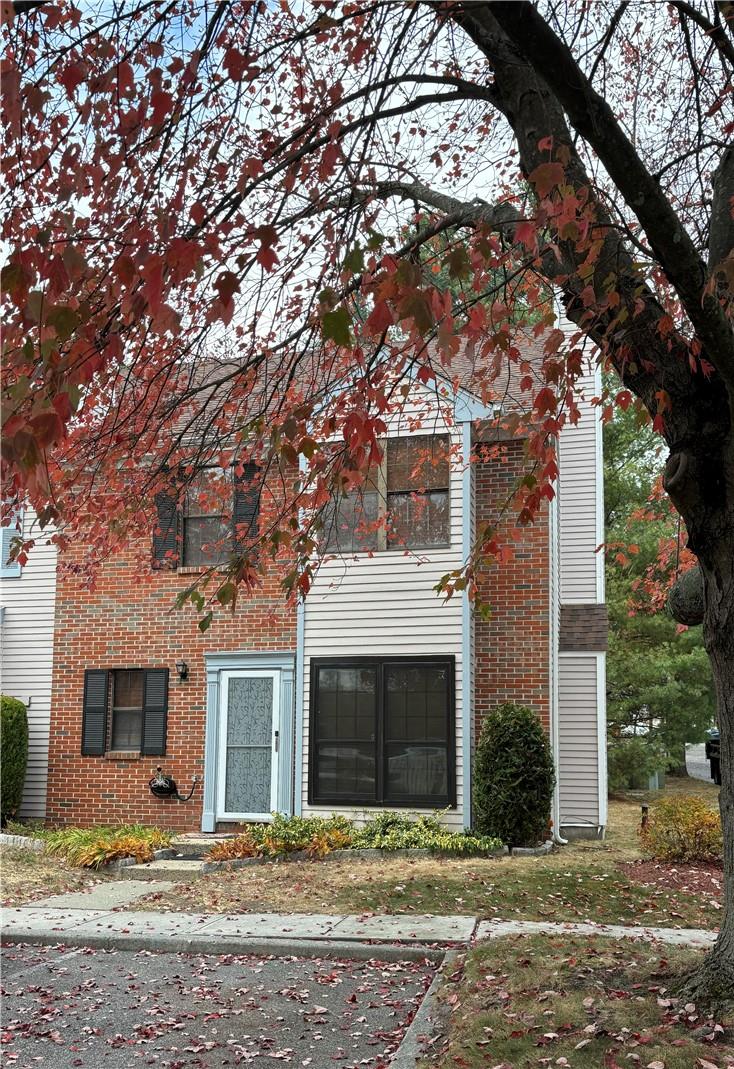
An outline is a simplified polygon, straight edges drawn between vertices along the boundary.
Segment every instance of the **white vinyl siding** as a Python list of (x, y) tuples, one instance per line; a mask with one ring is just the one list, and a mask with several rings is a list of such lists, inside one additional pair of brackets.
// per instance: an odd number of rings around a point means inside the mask
[(604, 537), (598, 509), (603, 476), (599, 466), (601, 425), (599, 407), (590, 404), (597, 391), (594, 372), (589, 371), (579, 380), (578, 387), (584, 395), (579, 402), (581, 417), (578, 423), (565, 425), (560, 433), (559, 454), (559, 509), (561, 584), (561, 602), (576, 604), (603, 601), (601, 578), (603, 571), (603, 553), (596, 552)]
[(0, 577), (0, 603), (2, 607), (2, 693), (19, 699), (28, 704), (29, 740), (29, 758), (22, 803), (18, 816), (25, 819), (45, 817), (47, 783), (56, 575), (56, 547), (45, 543), (49, 536), (37, 527), (33, 513), (27, 510), (24, 517), (24, 537), (35, 537), (38, 541), (30, 553), (28, 562), (17, 577)]
[(603, 670), (603, 657), (595, 654), (572, 653), (560, 655), (559, 662), (559, 781), (561, 834), (565, 826), (587, 826), (597, 828), (602, 822), (599, 804), (599, 762), (598, 731), (599, 717), (602, 713), (597, 702), (598, 672)]
[[(335, 811), (333, 806), (308, 806), (310, 662), (312, 657), (381, 656), (454, 656), (456, 660), (456, 784), (457, 808), (449, 811), (445, 823), (456, 828), (462, 828), (462, 683), (464, 667), (462, 657), (462, 597), (458, 594), (446, 602), (432, 589), (441, 576), (462, 564), (462, 472), (455, 462), (451, 471), (450, 494), (451, 546), (406, 553), (403, 549), (377, 552), (371, 557), (361, 552), (355, 559), (339, 559), (323, 565), (306, 600), (304, 626), (304, 652), (302, 801), (303, 815)], [(388, 435), (446, 433), (446, 427), (439, 417), (417, 429), (409, 426), (407, 411), (402, 419), (392, 419)], [(357, 819), (369, 811), (361, 807), (343, 808), (336, 810)], [(451, 429), (452, 443), (461, 446), (460, 428)]]

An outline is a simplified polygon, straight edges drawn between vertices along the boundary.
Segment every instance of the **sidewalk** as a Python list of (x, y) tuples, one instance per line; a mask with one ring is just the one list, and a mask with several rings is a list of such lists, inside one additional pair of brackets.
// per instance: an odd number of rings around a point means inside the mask
[(38, 904), (3, 911), (1, 935), (4, 943), (37, 943), (117, 949), (207, 953), (266, 953), (289, 955), (371, 958), (385, 956), (384, 960), (413, 960), (424, 957), (442, 958), (448, 946), (465, 945), (475, 940), (541, 932), (598, 935), (620, 938), (639, 938), (695, 947), (710, 947), (717, 934), (701, 930), (634, 927), (592, 924), (486, 920), (467, 916), (406, 915), (246, 914), (206, 914), (135, 911), (79, 905), (79, 899), (93, 896), (73, 895), (67, 906)]

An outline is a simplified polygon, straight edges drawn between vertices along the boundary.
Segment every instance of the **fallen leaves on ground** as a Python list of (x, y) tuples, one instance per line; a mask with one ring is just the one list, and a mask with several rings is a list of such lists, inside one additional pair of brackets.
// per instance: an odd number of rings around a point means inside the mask
[(19, 946), (3, 948), (3, 1065), (41, 1064), (118, 1069), (154, 1064), (171, 1069), (210, 1069), (276, 1061), (301, 1067), (358, 1066), (386, 1069), (434, 976), (435, 966), (427, 961), (369, 962), (251, 955), (198, 955)]
[(639, 941), (539, 935), (494, 939), (467, 952), (458, 969), (444, 979), (440, 994), (446, 1039), (424, 1064), (440, 1069), (528, 1069), (557, 1065), (569, 1069), (719, 1069), (734, 1066), (733, 1021), (717, 1021), (672, 993), (681, 977), (701, 960), (701, 952)]
[[(620, 864), (620, 869), (632, 880), (643, 885), (667, 890), (674, 889), (700, 898), (705, 901), (707, 907), (718, 912), (723, 908), (723, 870), (721, 866), (696, 864), (689, 865), (640, 860)], [(706, 927), (714, 927), (715, 912), (712, 915), (712, 923)]]
[(2, 892), (2, 905), (7, 908), (25, 905), (38, 899), (61, 893), (88, 889), (105, 880), (87, 871), (68, 865), (60, 859), (34, 851), (2, 846), (0, 850), (0, 873)]

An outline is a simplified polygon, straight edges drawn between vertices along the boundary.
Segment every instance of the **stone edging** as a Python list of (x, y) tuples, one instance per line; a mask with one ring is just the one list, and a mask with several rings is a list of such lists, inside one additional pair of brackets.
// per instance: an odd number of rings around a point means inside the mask
[(5, 846), (27, 849), (37, 852), (42, 852), (45, 848), (45, 843), (43, 840), (25, 836), (4, 833), (0, 833), (0, 845)]
[[(380, 859), (401, 858), (414, 859), (434, 857), (455, 857), (459, 859), (469, 856), (446, 854), (418, 848), (390, 850), (379, 848), (363, 848), (359, 849), (341, 849), (333, 851), (318, 860), (328, 862), (346, 858), (371, 859)], [(238, 858), (220, 861), (203, 861), (201, 872), (205, 874), (249, 867), (275, 862), (288, 863), (314, 859), (305, 851), (296, 851), (279, 857), (260, 857)], [(505, 846), (488, 854), (480, 855), (471, 855), (471, 859), (501, 857), (511, 855), (517, 857), (534, 857), (545, 856), (553, 850), (553, 844), (550, 840), (538, 847), (509, 848)]]
[[(429, 850), (416, 848), (391, 850), (380, 848), (336, 849), (319, 860), (326, 861), (340, 860), (347, 857), (362, 859), (379, 859), (400, 858), (415, 859), (433, 857), (450, 857), (455, 855), (435, 853)], [(274, 861), (287, 863), (313, 859), (306, 851), (295, 851), (279, 858), (259, 857), (232, 859), (221, 861), (203, 861), (201, 872), (205, 874), (265, 864)], [(470, 855), (474, 857), (499, 857), (511, 855), (515, 857), (545, 856), (553, 850), (553, 844), (550, 840), (537, 847), (515, 847), (510, 850), (506, 845), (486, 855)], [(0, 833), (0, 845), (15, 847), (41, 852), (45, 850), (45, 840), (30, 837)], [(100, 871), (115, 872), (138, 863), (134, 857), (130, 856), (115, 860), (100, 867)], [(179, 856), (176, 848), (163, 848), (153, 852), (152, 861), (170, 860)]]

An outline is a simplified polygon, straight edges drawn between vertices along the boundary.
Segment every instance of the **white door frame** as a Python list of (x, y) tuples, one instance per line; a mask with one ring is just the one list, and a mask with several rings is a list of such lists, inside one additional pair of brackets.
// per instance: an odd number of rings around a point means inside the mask
[[(278, 807), (280, 713), (280, 678), (281, 674), (279, 669), (243, 669), (221, 671), (218, 750), (217, 761), (218, 765), (217, 780), (218, 786), (216, 804), (216, 820), (270, 821), (273, 813)], [(270, 809), (267, 813), (230, 813), (225, 810), (226, 786), (227, 730), (229, 680), (236, 677), (257, 678), (270, 678), (273, 682), (273, 702), (271, 732), (271, 776)]]

